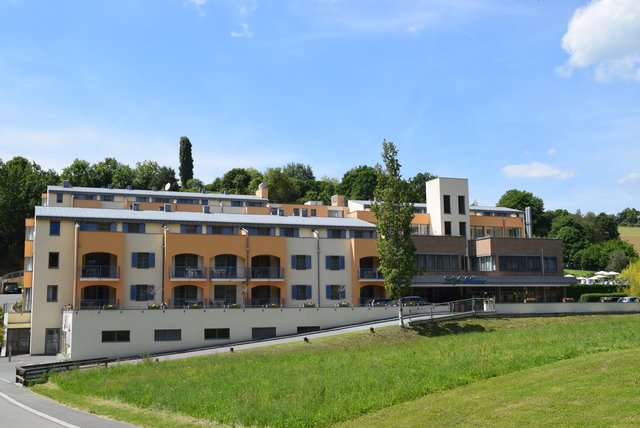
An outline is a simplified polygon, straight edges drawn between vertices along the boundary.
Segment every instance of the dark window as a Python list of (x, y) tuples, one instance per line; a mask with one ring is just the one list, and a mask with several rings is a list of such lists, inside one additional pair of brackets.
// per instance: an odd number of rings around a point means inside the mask
[(154, 341), (181, 341), (181, 329), (161, 329), (159, 330), (154, 330)]
[(276, 337), (276, 327), (253, 327), (252, 330), (252, 339), (257, 340), (271, 338)]
[(97, 195), (91, 194), (76, 194), (75, 197), (76, 200), (95, 200), (97, 199)]
[(230, 206), (233, 207), (241, 207), (243, 206), (243, 202), (241, 201), (230, 201)]
[(297, 228), (280, 228), (280, 236), (291, 237), (298, 237), (299, 235), (299, 229)]
[(230, 328), (204, 328), (204, 339), (207, 340), (214, 339), (212, 340), (219, 339), (230, 339)]
[(57, 252), (49, 252), (49, 256), (48, 265), (49, 268), (59, 268), (59, 253)]
[(136, 203), (137, 202), (148, 202), (148, 197), (138, 196), (135, 198)]
[(312, 214), (309, 214), (313, 217), (317, 216), (317, 210), (315, 209), (311, 209), (310, 212)]
[(512, 271), (523, 272), (527, 271), (532, 272), (540, 272), (542, 268), (541, 265), (541, 258), (538, 256), (499, 256), (499, 270), (504, 271)]
[(81, 231), (116, 231), (116, 223), (102, 222), (80, 222), (79, 226)]
[(293, 211), (293, 215), (295, 216), (299, 216), (300, 214), (300, 209), (298, 208), (294, 208)]
[(137, 268), (143, 269), (154, 268), (155, 266), (155, 253), (141, 252), (132, 252), (132, 267)]
[(130, 342), (130, 331), (126, 330), (120, 330), (116, 331), (102, 331), (102, 343), (111, 342)]
[(48, 285), (47, 288), (47, 302), (57, 302), (58, 298), (58, 286), (56, 285)]
[(56, 193), (56, 203), (62, 203), (63, 201), (63, 193)]
[(417, 272), (430, 271), (458, 271), (458, 255), (436, 254), (416, 254), (416, 260), (415, 269)]
[(446, 214), (451, 214), (451, 210), (450, 195), (443, 195), (443, 212)]
[(345, 257), (343, 256), (326, 256), (326, 266), (325, 266), (327, 270), (341, 270), (345, 269)]
[(60, 234), (60, 221), (51, 221), (50, 224), (50, 235), (55, 236), (59, 236)]
[(445, 236), (449, 236), (452, 234), (451, 231), (451, 222), (449, 221), (445, 221), (444, 224), (444, 232)]
[(114, 196), (112, 195), (100, 195), (100, 200), (102, 201), (106, 201), (113, 202), (114, 200)]
[(331, 300), (338, 300), (343, 299), (346, 297), (346, 293), (345, 288), (343, 285), (326, 285), (326, 299)]
[(351, 238), (368, 239), (376, 239), (377, 237), (377, 233), (376, 231), (368, 230), (352, 230), (350, 233)]
[(334, 239), (341, 239), (346, 238), (346, 232), (345, 230), (335, 229), (327, 229), (327, 238)]
[(206, 231), (207, 229), (207, 234), (224, 235), (233, 235), (234, 233), (234, 228), (230, 226), (207, 226)]
[(247, 228), (249, 235), (254, 236), (273, 236), (275, 233), (275, 229), (266, 227), (249, 227)]
[(459, 222), (459, 235), (461, 236), (465, 236), (466, 238), (466, 222)]
[(557, 258), (555, 257), (544, 257), (544, 268), (545, 272), (557, 272)]
[(142, 284), (135, 284), (131, 286), (131, 294), (130, 296), (132, 301), (146, 301), (153, 300), (155, 293), (155, 289), (154, 285)]
[(145, 224), (143, 223), (123, 223), (123, 232), (128, 233), (145, 233)]
[(312, 295), (312, 289), (311, 285), (291, 285), (292, 293), (292, 300), (304, 300), (311, 299)]
[(459, 197), (458, 195), (458, 210), (459, 214), (466, 214), (465, 200), (465, 196), (464, 195), (460, 195)]
[(312, 332), (318, 331), (320, 330), (320, 326), (298, 326), (297, 328), (297, 332), (298, 334), (302, 334)]
[(201, 226), (199, 225), (194, 225), (182, 224), (181, 227), (181, 233), (184, 234), (199, 234), (203, 231), (201, 231)]
[(311, 264), (312, 264), (310, 255), (292, 255), (291, 257), (292, 269), (299, 270), (305, 270), (310, 269), (312, 268)]

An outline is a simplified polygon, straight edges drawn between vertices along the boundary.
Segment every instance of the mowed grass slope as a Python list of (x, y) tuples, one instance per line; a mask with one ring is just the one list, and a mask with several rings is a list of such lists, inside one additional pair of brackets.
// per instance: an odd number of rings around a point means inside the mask
[[(112, 368), (65, 373), (52, 377), (49, 384), (36, 387), (37, 391), (70, 404), (145, 426), (183, 426), (220, 424), (254, 426), (325, 426), (353, 420), (367, 414), (437, 393), (512, 373), (523, 373), (530, 378), (530, 369), (590, 354), (640, 347), (640, 315), (547, 318), (479, 319), (428, 325), (415, 330), (384, 329), (374, 333), (357, 333), (244, 352), (160, 363), (148, 362), (138, 366), (124, 365)], [(421, 424), (419, 418), (409, 425)]]
[(619, 227), (618, 230), (620, 234), (620, 239), (621, 239), (630, 243), (634, 246), (635, 250), (640, 254), (640, 227)]

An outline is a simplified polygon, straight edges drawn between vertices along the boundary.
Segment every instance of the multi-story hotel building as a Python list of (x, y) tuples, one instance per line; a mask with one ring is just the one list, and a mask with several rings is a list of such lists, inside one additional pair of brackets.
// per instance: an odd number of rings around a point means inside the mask
[[(34, 354), (62, 354), (73, 358), (100, 355), (132, 355), (301, 332), (393, 314), (362, 306), (371, 298), (386, 296), (376, 250), (376, 227), (370, 201), (349, 201), (335, 195), (329, 207), (313, 200), (303, 205), (269, 203), (267, 187), (261, 185), (255, 196), (74, 187), (50, 186), (33, 218), (26, 222), (24, 297), (27, 320), (8, 334), (23, 337), (30, 327), (30, 350)], [(426, 183), (427, 204), (416, 204), (412, 235), (416, 249), (416, 273), (411, 292), (436, 302), (473, 297), (494, 297), (498, 302), (547, 301), (559, 301), (569, 283), (563, 276), (562, 245), (559, 240), (526, 238), (524, 212), (512, 209), (469, 205), (467, 179), (438, 178)], [(335, 308), (347, 306), (352, 309), (339, 314)], [(315, 311), (300, 310), (314, 305)]]

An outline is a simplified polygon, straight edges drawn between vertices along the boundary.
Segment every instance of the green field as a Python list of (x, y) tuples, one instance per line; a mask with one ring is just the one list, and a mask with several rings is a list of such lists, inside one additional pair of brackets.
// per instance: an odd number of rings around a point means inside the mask
[(621, 239), (630, 243), (634, 246), (635, 250), (640, 254), (640, 227), (617, 227), (620, 234), (620, 239)]
[(547, 318), (477, 319), (428, 325), (403, 331), (396, 328), (382, 329), (373, 334), (365, 332), (229, 354), (157, 363), (149, 361), (137, 366), (126, 365), (56, 375), (46, 384), (33, 387), (36, 391), (72, 405), (144, 426), (158, 427), (235, 425), (254, 426), (400, 426), (500, 426), (545, 425), (584, 426), (585, 416), (577, 417), (580, 412), (588, 415), (587, 426), (610, 425), (613, 417), (622, 426), (637, 425), (640, 377), (636, 374), (640, 348), (640, 315), (615, 315)]

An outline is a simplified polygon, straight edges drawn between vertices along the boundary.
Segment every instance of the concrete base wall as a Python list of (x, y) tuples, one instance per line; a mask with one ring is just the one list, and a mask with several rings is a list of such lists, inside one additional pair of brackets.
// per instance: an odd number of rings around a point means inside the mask
[(554, 314), (587, 314), (610, 313), (633, 313), (640, 312), (640, 303), (584, 303), (577, 302), (573, 303), (528, 303), (496, 304), (496, 313), (497, 315)]

